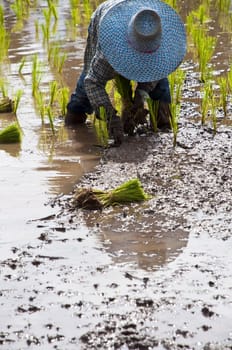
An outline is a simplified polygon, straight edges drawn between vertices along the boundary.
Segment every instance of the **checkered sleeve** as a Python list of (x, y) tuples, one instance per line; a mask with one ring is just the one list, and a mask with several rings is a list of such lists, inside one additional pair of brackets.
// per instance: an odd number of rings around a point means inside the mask
[(114, 78), (116, 73), (104, 57), (100, 49), (96, 49), (96, 53), (91, 62), (90, 67), (87, 73), (85, 80), (85, 90), (91, 104), (96, 114), (99, 115), (99, 109), (102, 105), (105, 109), (106, 113), (109, 118), (116, 113), (116, 112), (105, 89), (106, 83), (110, 80)]

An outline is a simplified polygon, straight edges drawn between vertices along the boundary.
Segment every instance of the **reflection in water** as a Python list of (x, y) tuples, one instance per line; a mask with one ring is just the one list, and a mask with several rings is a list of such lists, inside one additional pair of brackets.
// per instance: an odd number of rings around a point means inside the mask
[(40, 131), (39, 145), (38, 146), (41, 151), (48, 157), (37, 169), (39, 171), (56, 171), (56, 176), (52, 175), (48, 180), (50, 187), (50, 193), (56, 194), (69, 192), (73, 189), (73, 185), (78, 182), (78, 181), (83, 174), (90, 171), (98, 163), (99, 157), (97, 150), (94, 146), (96, 142), (96, 137), (93, 128), (87, 125), (83, 125), (79, 126), (75, 129), (64, 127), (62, 123), (55, 137), (52, 133), (49, 125), (42, 127)]
[(153, 214), (143, 214), (144, 210), (143, 204), (141, 207), (129, 207), (127, 213), (121, 208), (113, 208), (111, 211), (100, 214), (87, 213), (85, 218), (87, 226), (94, 227), (99, 226), (99, 231), (98, 236), (104, 248), (116, 264), (131, 264), (138, 268), (146, 270), (155, 270), (175, 259), (187, 245), (189, 233), (183, 229), (176, 219), (176, 224), (173, 229), (167, 228), (174, 225), (168, 225), (168, 218)]

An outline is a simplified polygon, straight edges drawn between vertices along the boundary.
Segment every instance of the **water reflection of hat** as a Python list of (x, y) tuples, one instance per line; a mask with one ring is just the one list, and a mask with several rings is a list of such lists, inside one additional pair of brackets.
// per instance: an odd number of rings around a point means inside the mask
[(101, 20), (99, 31), (99, 41), (102, 52), (115, 71), (130, 80), (134, 80), (140, 82), (146, 82), (159, 80), (167, 76), (179, 66), (185, 56), (186, 50), (186, 35), (184, 25), (180, 17), (173, 8), (159, 0), (124, 0), (109, 8)]

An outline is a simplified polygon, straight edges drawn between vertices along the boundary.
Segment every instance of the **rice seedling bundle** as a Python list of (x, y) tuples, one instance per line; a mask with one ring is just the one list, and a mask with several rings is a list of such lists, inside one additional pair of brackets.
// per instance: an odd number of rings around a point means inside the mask
[(12, 112), (14, 107), (13, 105), (13, 101), (8, 97), (4, 97), (0, 99), (0, 113), (3, 113)]
[(122, 184), (116, 188), (112, 190), (108, 191), (103, 191), (96, 189), (91, 189), (87, 190), (85, 189), (76, 192), (73, 203), (75, 206), (80, 207), (87, 209), (99, 209), (105, 207), (113, 206), (123, 204), (135, 202), (139, 202), (147, 200), (152, 197), (146, 193), (143, 189), (140, 180), (136, 178), (128, 181)]
[(13, 123), (2, 130), (0, 132), (0, 143), (4, 144), (11, 143), (17, 143), (21, 142), (21, 131), (19, 126), (17, 123)]

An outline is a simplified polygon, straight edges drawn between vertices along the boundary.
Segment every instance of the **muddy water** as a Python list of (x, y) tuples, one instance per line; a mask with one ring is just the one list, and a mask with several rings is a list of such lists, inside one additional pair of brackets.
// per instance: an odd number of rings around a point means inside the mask
[[(4, 253), (6, 245), (11, 245), (30, 239), (35, 233), (33, 228), (26, 223), (30, 220), (52, 214), (52, 208), (45, 205), (52, 196), (69, 192), (82, 174), (91, 170), (98, 161), (98, 149), (94, 146), (97, 141), (92, 127), (86, 125), (74, 130), (68, 129), (63, 126), (63, 119), (56, 120), (56, 137), (53, 136), (47, 119), (42, 127), (41, 119), (35, 109), (32, 93), (31, 68), (33, 54), (38, 54), (40, 62), (46, 62), (46, 51), (42, 43), (42, 38), (36, 39), (34, 25), (35, 18), (42, 21), (42, 15), (39, 9), (33, 10), (29, 19), (24, 23), (23, 28), (20, 32), (14, 32), (16, 24), (15, 16), (9, 9), (9, 5), (5, 4), (6, 23), (10, 34), (11, 45), (9, 51), (9, 61), (4, 64), (2, 70), (7, 86), (9, 96), (13, 96), (18, 89), (23, 89), (23, 95), (17, 113), (17, 117), (23, 132), (23, 140), (21, 145), (0, 145), (0, 162), (1, 166), (0, 175), (0, 191), (1, 195), (0, 206), (0, 246)], [(59, 10), (59, 16), (64, 16), (64, 20), (60, 22), (60, 26), (57, 30), (57, 37), (63, 41), (63, 50), (67, 49), (69, 54), (62, 77), (67, 83), (71, 90), (75, 87), (77, 75), (81, 65), (81, 60), (77, 58), (83, 53), (84, 40), (80, 38), (69, 49), (70, 43), (64, 37), (66, 32), (64, 24), (67, 10), (65, 5), (60, 5)], [(56, 78), (47, 64), (43, 63), (42, 84), (44, 90), (48, 89), (48, 83)], [(0, 127), (3, 128), (16, 118), (11, 114), (0, 114)], [(19, 76), (18, 71), (21, 58), (26, 57), (26, 63), (23, 70), (23, 76)], [(47, 8), (46, 2), (41, 2), (42, 7)]]
[[(1, 256), (7, 256), (9, 248), (20, 243), (25, 243), (37, 236), (37, 226), (33, 220), (51, 215), (56, 212), (47, 204), (53, 196), (69, 193), (82, 175), (91, 170), (97, 164), (99, 157), (99, 151), (95, 146), (97, 142), (95, 133), (91, 125), (80, 126), (76, 131), (64, 127), (62, 118), (55, 121), (56, 127), (56, 137), (52, 135), (48, 120), (42, 127), (40, 117), (36, 111), (32, 95), (32, 81), (31, 76), (33, 55), (38, 54), (39, 61), (43, 62), (41, 87), (46, 91), (50, 82), (57, 78), (47, 63), (47, 53), (42, 41), (42, 31), (36, 38), (35, 29), (35, 20), (42, 24), (44, 20), (40, 9), (32, 9), (29, 18), (20, 26), (8, 5), (4, 5), (6, 23), (10, 36), (9, 61), (3, 64), (2, 74), (7, 84), (9, 96), (13, 96), (19, 88), (23, 90), (23, 95), (17, 113), (17, 117), (23, 132), (23, 140), (21, 145), (0, 145), (0, 152), (1, 176), (0, 187), (1, 198), (0, 205), (0, 247), (2, 251)], [(75, 87), (76, 79), (81, 70), (87, 24), (84, 20), (78, 27), (75, 40), (70, 39), (66, 23), (69, 17), (69, 6), (61, 3), (58, 7), (58, 15), (64, 19), (59, 21), (53, 40), (61, 42), (62, 50), (68, 54), (62, 74), (62, 79), (69, 87), (71, 92)], [(181, 245), (165, 237), (167, 233), (157, 229), (158, 235), (157, 239), (150, 233), (152, 242), (158, 251), (147, 249), (149, 238), (145, 243), (143, 233), (133, 240), (136, 244), (132, 245), (129, 255), (142, 255), (142, 262), (137, 264), (145, 268), (149, 267), (152, 255), (158, 257), (155, 264), (163, 264), (166, 260), (166, 255), (174, 254)], [(112, 241), (119, 251), (124, 253), (118, 255), (118, 260), (127, 261), (127, 250), (117, 242), (117, 234), (105, 232), (109, 236), (107, 242)], [(3, 128), (16, 118), (11, 114), (0, 114), (0, 127)], [(22, 75), (17, 74), (22, 57), (27, 58)], [(46, 9), (48, 3), (41, 1), (41, 8)], [(130, 227), (129, 236), (134, 234), (134, 228)], [(105, 245), (105, 239), (101, 244)]]

